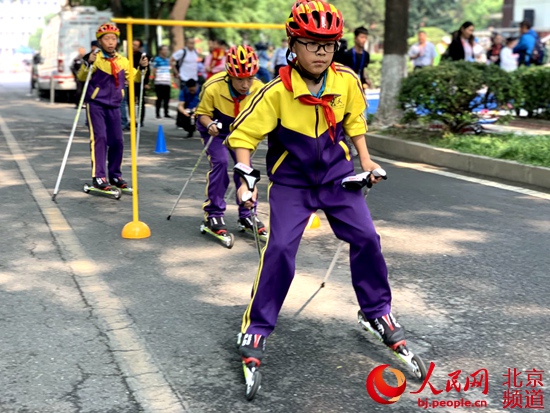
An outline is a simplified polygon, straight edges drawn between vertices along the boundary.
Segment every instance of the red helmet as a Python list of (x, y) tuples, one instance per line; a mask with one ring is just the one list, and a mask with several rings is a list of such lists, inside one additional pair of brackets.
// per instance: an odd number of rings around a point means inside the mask
[(111, 23), (107, 23), (100, 26), (96, 33), (96, 38), (99, 39), (104, 35), (109, 33), (113, 33), (114, 34), (118, 37), (120, 37), (120, 31), (118, 27)]
[(288, 37), (302, 37), (314, 40), (323, 41), (338, 41), (343, 35), (343, 30), (344, 22), (341, 12), (332, 5), (323, 1), (317, 0), (299, 0), (294, 5), (290, 15), (286, 22), (286, 29)]
[(227, 73), (231, 76), (239, 78), (245, 78), (254, 76), (259, 71), (259, 60), (257, 55), (253, 48), (247, 45), (244, 46), (240, 45), (231, 47), (227, 52), (226, 57), (226, 62), (225, 66)]

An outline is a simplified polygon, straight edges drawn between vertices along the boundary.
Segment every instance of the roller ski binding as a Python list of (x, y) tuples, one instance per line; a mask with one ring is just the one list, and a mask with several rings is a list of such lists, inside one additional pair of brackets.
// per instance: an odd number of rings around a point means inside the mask
[(122, 192), (118, 187), (112, 186), (108, 184), (106, 178), (100, 178), (94, 177), (92, 180), (93, 184), (91, 185), (85, 183), (82, 190), (86, 193), (95, 193), (114, 198), (115, 199), (120, 200)]
[(371, 333), (389, 348), (391, 349), (398, 359), (405, 363), (418, 380), (422, 380), (426, 377), (427, 371), (424, 362), (420, 357), (412, 353), (406, 346), (405, 334), (403, 328), (399, 325), (394, 316), (390, 313), (384, 316), (369, 321), (360, 309), (358, 315), (358, 322), (363, 328)]
[[(268, 233), (266, 229), (264, 224), (258, 219), (256, 215), (252, 215), (244, 218), (240, 218), (237, 225), (240, 232), (245, 232), (249, 233), (253, 235), (256, 231), (260, 239), (265, 242), (267, 239)], [(255, 223), (252, 221), (255, 220)]]
[(246, 384), (246, 397), (250, 402), (254, 398), (261, 387), (262, 376), (259, 369), (265, 350), (265, 346), (266, 338), (259, 334), (244, 334), (240, 333), (238, 336), (239, 351), (241, 355), (244, 376)]
[(132, 188), (128, 186), (128, 183), (121, 177), (117, 177), (119, 178), (110, 178), (109, 181), (112, 187), (113, 185), (116, 187), (120, 189), (122, 193), (130, 195), (134, 193)]
[(227, 232), (227, 229), (223, 217), (209, 217), (206, 221), (201, 224), (200, 229), (201, 233), (203, 234), (207, 233), (213, 236), (222, 242), (223, 245), (229, 249), (233, 248), (234, 242), (234, 238), (233, 234)]

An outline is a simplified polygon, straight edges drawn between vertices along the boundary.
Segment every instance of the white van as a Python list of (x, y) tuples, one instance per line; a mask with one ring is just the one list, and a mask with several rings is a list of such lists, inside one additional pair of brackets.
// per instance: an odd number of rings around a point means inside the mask
[(38, 78), (37, 87), (40, 94), (46, 93), (50, 90), (52, 77), (55, 90), (62, 91), (76, 91), (76, 83), (71, 72), (71, 66), (74, 59), (78, 54), (79, 47), (83, 47), (89, 52), (91, 43), (95, 38), (95, 34), (100, 25), (109, 22), (112, 17), (111, 11), (99, 11), (94, 7), (74, 7), (64, 9), (52, 18), (44, 29), (41, 39), (40, 50), (40, 62), (37, 66)]

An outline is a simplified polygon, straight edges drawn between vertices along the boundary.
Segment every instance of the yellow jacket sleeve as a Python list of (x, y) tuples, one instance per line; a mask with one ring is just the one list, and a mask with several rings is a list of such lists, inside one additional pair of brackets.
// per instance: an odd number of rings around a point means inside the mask
[(226, 140), (226, 144), (230, 149), (243, 148), (254, 150), (265, 137), (276, 128), (280, 117), (278, 106), (277, 91), (266, 91), (264, 94), (262, 88), (247, 105), (230, 126), (231, 133)]
[(77, 74), (77, 77), (79, 81), (85, 82), (88, 74), (89, 70), (92, 70), (92, 74), (96, 69), (95, 61), (91, 66), (92, 67), (89, 66), (85, 63), (82, 64)]
[(204, 87), (201, 91), (199, 98), (199, 102), (198, 106), (196, 110), (196, 116), (205, 115), (211, 117), (213, 117), (214, 112), (215, 108), (214, 103), (213, 87)]
[(355, 74), (353, 75), (346, 72), (348, 83), (348, 98), (346, 104), (346, 114), (343, 125), (344, 130), (348, 136), (352, 137), (356, 136), (363, 135), (367, 132), (368, 128), (364, 113), (366, 109), (366, 102), (364, 92), (359, 79)]

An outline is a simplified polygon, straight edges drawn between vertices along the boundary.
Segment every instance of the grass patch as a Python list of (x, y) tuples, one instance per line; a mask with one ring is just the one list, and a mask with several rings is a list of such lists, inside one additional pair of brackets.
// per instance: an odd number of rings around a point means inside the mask
[(420, 130), (390, 128), (382, 132), (382, 134), (428, 144), (433, 146), (455, 150), (460, 152), (473, 154), (538, 166), (550, 167), (550, 135), (536, 135), (496, 134), (466, 135), (461, 135)]

